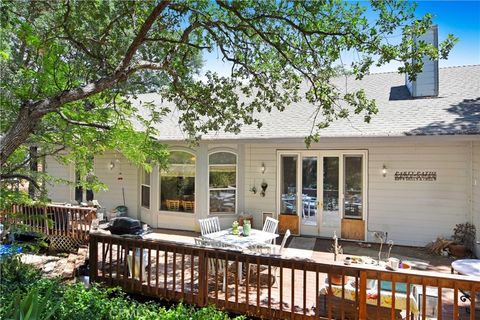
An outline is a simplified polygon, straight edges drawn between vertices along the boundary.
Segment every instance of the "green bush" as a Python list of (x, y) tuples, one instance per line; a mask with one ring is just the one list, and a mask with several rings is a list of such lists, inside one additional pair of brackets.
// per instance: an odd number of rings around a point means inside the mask
[[(126, 296), (119, 288), (106, 289), (94, 284), (91, 288), (87, 289), (81, 284), (67, 285), (59, 311), (58, 318), (68, 320), (73, 319), (77, 320), (88, 319), (116, 319), (120, 320), (129, 319), (158, 319), (167, 320), (171, 319), (180, 320), (226, 320), (231, 318), (225, 313), (217, 310), (213, 307), (209, 307), (198, 309), (181, 304), (169, 309), (164, 308), (157, 303), (151, 302), (141, 303)], [(235, 319), (243, 319), (243, 317), (238, 317)]]
[[(50, 289), (42, 298), (39, 292), (39, 288), (35, 287), (21, 300), (19, 295), (17, 295), (15, 301), (13, 301), (11, 311), (10, 309), (11, 314), (6, 317), (10, 319), (21, 320), (47, 320), (51, 319), (56, 310), (58, 305), (53, 306), (53, 309), (50, 305), (50, 302), (55, 299), (51, 299), (53, 287), (50, 287)], [(47, 313), (46, 310), (50, 310)]]
[[(51, 319), (66, 320), (88, 320), (92, 319), (135, 320), (173, 319), (178, 320), (226, 320), (231, 318), (226, 314), (212, 307), (197, 309), (180, 303), (176, 307), (166, 308), (155, 302), (142, 303), (130, 298), (119, 288), (104, 288), (99, 285), (93, 285), (87, 289), (81, 283), (71, 284), (62, 283), (57, 279), (40, 279), (40, 272), (33, 267), (22, 263), (17, 255), (3, 260), (0, 266), (1, 273), (0, 282), (0, 319), (46, 319), (51, 315)], [(30, 311), (31, 317), (25, 317)], [(234, 319), (244, 319), (244, 317), (238, 317)]]
[(0, 261), (0, 305), (4, 306), (3, 299), (8, 296), (12, 295), (15, 291), (19, 290), (26, 292), (29, 286), (41, 279), (41, 274), (39, 270), (32, 266), (21, 262), (20, 256), (16, 254), (10, 255), (3, 255)]

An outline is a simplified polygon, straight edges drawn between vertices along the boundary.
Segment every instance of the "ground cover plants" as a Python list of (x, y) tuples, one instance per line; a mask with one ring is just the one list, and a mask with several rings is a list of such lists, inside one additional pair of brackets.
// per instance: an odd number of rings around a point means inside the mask
[[(32, 266), (21, 262), (20, 255), (13, 251), (9, 251), (9, 254), (3, 254), (0, 258), (0, 319), (46, 320), (51, 319), (85, 320), (96, 319), (165, 319), (220, 320), (232, 319), (229, 315), (212, 307), (198, 309), (182, 304), (166, 307), (157, 302), (140, 302), (129, 297), (118, 288), (105, 288), (94, 283), (90, 288), (86, 288), (82, 283), (68, 283), (62, 282), (58, 279), (46, 279), (42, 278), (39, 270)], [(237, 317), (233, 319), (244, 319), (244, 317)]]

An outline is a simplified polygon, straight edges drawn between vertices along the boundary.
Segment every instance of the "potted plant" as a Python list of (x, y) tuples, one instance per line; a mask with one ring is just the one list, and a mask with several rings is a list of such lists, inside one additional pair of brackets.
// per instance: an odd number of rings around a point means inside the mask
[(476, 229), (474, 225), (467, 222), (468, 223), (457, 224), (454, 229), (454, 233), (452, 237), (453, 239), (453, 243), (449, 245), (450, 254), (456, 257), (465, 257), (468, 253), (473, 252), (474, 244), (476, 233)]

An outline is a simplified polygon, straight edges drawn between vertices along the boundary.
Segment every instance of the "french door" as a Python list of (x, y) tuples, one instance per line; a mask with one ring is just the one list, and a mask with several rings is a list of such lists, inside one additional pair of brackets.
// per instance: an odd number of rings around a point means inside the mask
[[(299, 215), (300, 234), (327, 237), (332, 237), (335, 232), (340, 238), (343, 218), (363, 219), (365, 171), (364, 164), (364, 152), (351, 152), (334, 150), (302, 151), (293, 152), (279, 152), (279, 213), (286, 213)], [(358, 215), (354, 217), (348, 217), (350, 210), (344, 211), (350, 208), (352, 190), (355, 184), (356, 206)], [(360, 160), (360, 168), (351, 169), (351, 158)]]

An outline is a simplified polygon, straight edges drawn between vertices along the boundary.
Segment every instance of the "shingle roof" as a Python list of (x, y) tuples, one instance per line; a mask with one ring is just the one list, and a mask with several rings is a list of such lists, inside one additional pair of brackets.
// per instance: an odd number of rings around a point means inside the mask
[[(396, 73), (381, 73), (368, 75), (362, 81), (355, 81), (353, 77), (336, 79), (339, 86), (344, 86), (346, 82), (349, 91), (362, 88), (366, 91), (367, 97), (375, 99), (380, 112), (373, 116), (370, 123), (365, 123), (362, 115), (353, 115), (346, 119), (335, 121), (328, 127), (320, 131), (321, 137), (385, 137), (425, 135), (480, 135), (480, 65), (443, 68), (439, 70), (440, 92), (439, 96), (432, 98), (412, 99), (404, 85), (406, 76)], [(272, 138), (303, 138), (310, 134), (313, 122), (314, 106), (305, 102), (300, 102), (288, 106), (283, 112), (275, 111), (258, 115), (264, 125), (259, 129), (255, 126), (244, 126), (239, 134), (220, 132), (213, 132), (203, 136), (202, 139), (207, 140), (265, 139)], [(177, 113), (173, 112), (166, 116), (159, 125), (160, 135), (159, 140), (183, 140), (187, 136), (179, 129)], [(145, 101), (153, 101), (157, 104), (162, 104), (160, 96), (153, 94), (138, 95), (138, 100)]]

